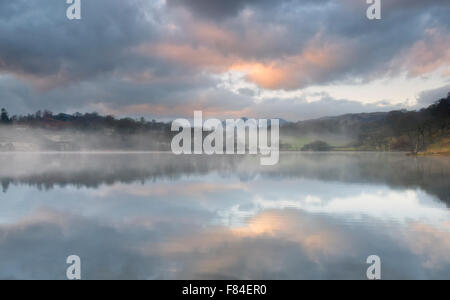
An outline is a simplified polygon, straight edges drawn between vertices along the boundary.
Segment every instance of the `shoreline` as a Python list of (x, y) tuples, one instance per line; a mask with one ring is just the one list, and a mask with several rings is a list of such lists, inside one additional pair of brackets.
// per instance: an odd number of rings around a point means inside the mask
[(426, 152), (412, 153), (408, 153), (408, 156), (433, 156), (446, 157), (450, 157), (450, 151), (424, 151)]
[[(151, 153), (160, 154), (175, 154), (169, 150), (81, 150), (79, 151), (0, 151), (0, 154), (148, 154), (153, 154)], [(450, 152), (422, 152), (415, 154), (410, 152), (404, 151), (387, 151), (365, 150), (342, 150), (320, 151), (312, 151), (290, 150), (280, 150), (279, 153), (303, 153), (307, 154), (318, 153), (370, 153), (377, 154), (379, 153), (402, 154), (410, 156), (440, 155), (449, 155), (450, 157)], [(253, 155), (248, 153), (242, 154), (233, 153), (232, 155)], [(222, 154), (212, 154), (214, 155), (231, 155), (229, 154), (224, 153)], [(193, 154), (185, 154), (188, 155), (197, 155), (192, 153)]]

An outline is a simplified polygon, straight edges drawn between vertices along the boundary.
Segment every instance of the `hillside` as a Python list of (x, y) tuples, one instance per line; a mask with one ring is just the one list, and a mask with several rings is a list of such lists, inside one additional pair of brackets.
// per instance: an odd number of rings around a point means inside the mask
[(429, 151), (434, 152), (450, 152), (450, 92), (447, 98), (441, 99), (432, 105), (419, 111), (394, 111), (383, 113), (372, 113), (350, 114), (334, 117), (329, 117), (286, 124), (281, 131), (282, 148), (286, 150), (299, 150), (308, 144), (317, 141), (323, 141), (333, 146), (334, 150), (386, 151), (405, 151), (417, 153)]

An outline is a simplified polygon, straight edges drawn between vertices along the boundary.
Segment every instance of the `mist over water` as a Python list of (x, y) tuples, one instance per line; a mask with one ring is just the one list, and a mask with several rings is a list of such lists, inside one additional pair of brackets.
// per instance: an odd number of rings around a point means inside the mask
[(159, 123), (161, 127), (143, 132), (131, 132), (126, 129), (116, 130), (109, 128), (103, 128), (99, 129), (94, 126), (83, 130), (68, 129), (52, 130), (41, 128), (33, 128), (17, 126), (9, 127), (0, 126), (0, 152), (19, 152), (70, 151), (170, 151), (171, 133), (166, 130), (167, 125)]
[(65, 260), (68, 255), (80, 255), (84, 279), (366, 279), (366, 257), (377, 254), (381, 258), (383, 279), (450, 279), (450, 187), (448, 180), (450, 173), (450, 160), (440, 157), (409, 157), (403, 154), (371, 153), (282, 153), (277, 166), (260, 166), (259, 156), (177, 156), (164, 153), (0, 153), (0, 279), (65, 279)]

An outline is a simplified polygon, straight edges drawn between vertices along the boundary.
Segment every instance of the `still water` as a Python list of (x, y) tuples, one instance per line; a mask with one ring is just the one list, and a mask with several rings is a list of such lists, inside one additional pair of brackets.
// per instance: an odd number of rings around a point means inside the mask
[(251, 156), (175, 156), (168, 153), (88, 154), (4, 154), (0, 159), (0, 279), (66, 279), (67, 256), (75, 254), (82, 259), (82, 279), (366, 279), (367, 256), (377, 255), (381, 258), (383, 279), (450, 279), (450, 159), (434, 157), (409, 157), (403, 154), (360, 153), (286, 153), (281, 155), (279, 164), (275, 166), (260, 166), (259, 158)]

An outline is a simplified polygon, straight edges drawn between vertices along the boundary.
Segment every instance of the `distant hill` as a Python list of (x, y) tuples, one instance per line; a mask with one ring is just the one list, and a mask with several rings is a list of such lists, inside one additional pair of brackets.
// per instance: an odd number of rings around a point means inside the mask
[(409, 151), (417, 153), (432, 149), (445, 152), (450, 151), (450, 92), (447, 97), (437, 101), (432, 105), (419, 111), (405, 111), (407, 110), (373, 113), (350, 114), (334, 117), (329, 117), (286, 124), (281, 131), (283, 149), (288, 150), (296, 150), (316, 140), (321, 140), (334, 146), (335, 150), (393, 151)]
[(309, 134), (313, 133), (320, 134), (355, 134), (359, 133), (362, 126), (378, 124), (384, 121), (388, 114), (389, 113), (381, 112), (377, 113), (348, 114), (334, 117), (327, 117), (297, 122), (298, 123), (288, 123), (284, 125), (284, 129), (286, 132), (291, 131), (301, 134)]
[[(450, 92), (447, 97), (437, 101), (432, 105), (419, 111), (397, 111), (373, 113), (348, 114), (335, 117), (329, 117), (292, 123), (280, 119), (280, 145), (282, 150), (305, 150), (312, 151), (316, 149), (325, 150), (356, 151), (406, 151), (416, 153), (425, 152), (450, 153)], [(118, 119), (112, 116), (102, 116), (96, 113), (54, 114), (48, 111), (39, 111), (34, 114), (10, 117), (6, 109), (2, 109), (0, 117), (0, 151), (29, 150), (57, 150), (61, 151), (74, 150), (170, 150), (171, 140), (175, 133), (171, 132), (171, 124), (152, 120), (124, 118)]]

